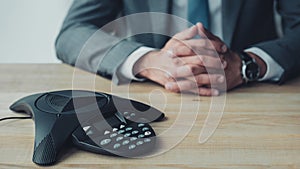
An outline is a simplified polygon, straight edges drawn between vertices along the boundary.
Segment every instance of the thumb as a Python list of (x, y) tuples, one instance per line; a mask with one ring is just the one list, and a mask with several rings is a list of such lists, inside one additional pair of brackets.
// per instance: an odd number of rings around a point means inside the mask
[(198, 31), (197, 26), (193, 25), (195, 26), (193, 26), (178, 33), (174, 35), (174, 38), (180, 40), (187, 40), (192, 38), (198, 34)]
[(200, 22), (196, 24), (197, 30), (198, 30), (198, 34), (199, 34), (201, 38), (206, 38), (211, 39), (215, 37), (204, 27), (202, 23), (201, 24)]

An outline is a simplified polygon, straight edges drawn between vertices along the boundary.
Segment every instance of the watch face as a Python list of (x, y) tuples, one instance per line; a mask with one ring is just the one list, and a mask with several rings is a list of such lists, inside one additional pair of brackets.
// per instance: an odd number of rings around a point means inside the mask
[(247, 63), (246, 72), (245, 70), (246, 76), (247, 77), (249, 81), (253, 81), (258, 79), (259, 75), (259, 68), (257, 64), (253, 62), (252, 62), (248, 64)]

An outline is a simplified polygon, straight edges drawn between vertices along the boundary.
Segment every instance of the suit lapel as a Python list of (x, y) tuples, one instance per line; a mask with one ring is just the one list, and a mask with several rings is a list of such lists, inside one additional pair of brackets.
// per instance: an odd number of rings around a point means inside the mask
[(223, 34), (224, 40), (227, 45), (231, 45), (234, 32), (235, 32), (236, 27), (239, 17), (242, 6), (244, 2), (244, 0), (222, 0), (222, 22), (223, 22), (222, 26), (223, 30)]
[[(223, 25), (222, 23), (223, 34), (224, 40), (226, 44), (231, 45), (233, 36), (235, 31), (236, 27), (242, 7), (245, 1), (246, 0), (222, 0), (222, 19)], [(171, 11), (172, 1), (174, 0), (147, 0), (150, 13), (151, 12), (155, 12), (170, 13)], [(167, 25), (160, 25), (163, 27), (165, 26), (165, 29), (168, 29)], [(167, 21), (164, 23), (168, 23)]]
[[(149, 11), (150, 12), (169, 13), (170, 15), (171, 11), (172, 0), (148, 0), (147, 3), (148, 3)], [(164, 18), (163, 16), (159, 18), (155, 17), (152, 17), (150, 21), (152, 24), (152, 31), (158, 33), (158, 34), (162, 34), (166, 31), (169, 30), (169, 17), (166, 15)], [(155, 35), (153, 35), (152, 40), (155, 47), (158, 48), (162, 46), (168, 38), (164, 37)], [(161, 31), (164, 30), (166, 30), (165, 31)]]

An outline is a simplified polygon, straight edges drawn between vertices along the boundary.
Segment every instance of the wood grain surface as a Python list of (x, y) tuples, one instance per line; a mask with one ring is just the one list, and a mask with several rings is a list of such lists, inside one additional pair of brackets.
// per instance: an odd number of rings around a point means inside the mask
[[(9, 106), (15, 101), (20, 98), (34, 93), (68, 89), (81, 89), (112, 93), (123, 97), (128, 96), (133, 99), (150, 104), (165, 112), (168, 119), (162, 122), (151, 124), (158, 134), (168, 135), (168, 130), (176, 125), (178, 129), (169, 133), (168, 137), (161, 137), (161, 150), (178, 142), (173, 148), (156, 156), (138, 159), (131, 159), (94, 154), (73, 148), (67, 148), (56, 165), (48, 168), (91, 168), (116, 168), (132, 169), (159, 168), (163, 169), (178, 168), (196, 169), (201, 168), (215, 169), (219, 168), (234, 169), (242, 169), (246, 168), (257, 169), (295, 169), (300, 168), (300, 77), (282, 85), (261, 83), (239, 88), (217, 98), (203, 97), (182, 94), (170, 93), (159, 86), (150, 82), (140, 83), (134, 82), (129, 85), (114, 86), (111, 81), (81, 70), (62, 64), (0, 64), (0, 118), (11, 116), (23, 116), (9, 110)], [(0, 168), (6, 169), (11, 168), (41, 168), (30, 161), (32, 157), (34, 137), (34, 122), (30, 120), (9, 120), (0, 122)], [(199, 143), (199, 135), (212, 108), (222, 106), (224, 102), (224, 114), (215, 132), (205, 143)], [(180, 142), (178, 138), (186, 135)]]

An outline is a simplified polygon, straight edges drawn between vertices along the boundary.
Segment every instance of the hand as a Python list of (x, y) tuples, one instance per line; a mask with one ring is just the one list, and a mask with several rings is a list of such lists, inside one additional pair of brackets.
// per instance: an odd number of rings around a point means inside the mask
[[(194, 26), (177, 34), (166, 44), (164, 48), (159, 51), (150, 52), (138, 60), (133, 69), (134, 73), (139, 76), (144, 77), (160, 84), (164, 86), (170, 90), (169, 86), (165, 84), (171, 82), (175, 82), (175, 78), (186, 78), (184, 77), (199, 75), (197, 78), (201, 79), (201, 86), (210, 85), (217, 83), (220, 83), (219, 79), (225, 78), (218, 75), (212, 75), (216, 77), (209, 78), (206, 73), (207, 70), (205, 69), (204, 65), (209, 65), (208, 67), (219, 69), (223, 69), (225, 65), (221, 64), (221, 63), (219, 58), (205, 55), (202, 55), (200, 59), (197, 56), (194, 51), (190, 47), (193, 41), (188, 41), (192, 38), (198, 34), (198, 30), (197, 26)], [(215, 95), (219, 93), (214, 89), (207, 88), (189, 84), (190, 85), (185, 85), (182, 91), (186, 91), (191, 90), (196, 93), (200, 95)], [(199, 39), (197, 47), (197, 50), (205, 52), (214, 48), (218, 49), (219, 52), (224, 52), (224, 45), (216, 46), (221, 43), (215, 43), (216, 47), (212, 47), (209, 43), (207, 39)], [(176, 56), (184, 56), (183, 58), (179, 58)], [(178, 90), (174, 91), (175, 92), (179, 92)], [(194, 91), (195, 88), (198, 91)]]
[[(226, 85), (211, 86), (218, 89), (221, 91), (227, 91), (233, 89), (238, 86), (244, 83), (243, 82), (241, 71), (242, 63), (242, 62), (240, 57), (238, 53), (234, 52), (231, 50), (228, 51), (228, 52), (224, 54), (219, 54), (224, 58), (228, 64), (227, 68), (224, 70), (226, 75)], [(259, 57), (256, 55), (252, 53), (248, 53), (251, 57), (255, 59), (260, 68), (260, 76), (258, 77), (262, 77), (265, 75), (267, 67), (265, 62)], [(226, 88), (223, 87), (227, 86), (226, 87)]]
[[(242, 84), (243, 82), (241, 70), (242, 64), (242, 62), (238, 53), (233, 51), (229, 49), (227, 52), (222, 53), (218, 52), (220, 58), (224, 59), (226, 63), (228, 63), (226, 68), (224, 69), (226, 80), (224, 83), (226, 82), (226, 84), (222, 84), (212, 85), (211, 87), (218, 89), (220, 91), (227, 91), (232, 89)], [(224, 44), (225, 46), (225, 43), (216, 36), (203, 27), (202, 24), (197, 24), (199, 31), (206, 35), (208, 38), (219, 43), (218, 45)], [(266, 63), (258, 56), (252, 53), (248, 53), (251, 57), (255, 59), (260, 68), (260, 77), (262, 77), (265, 75), (267, 68)], [(214, 73), (212, 70), (211, 72), (207, 72), (210, 73)]]
[[(226, 53), (228, 49), (226, 45), (218, 38), (216, 37), (208, 38), (204, 31), (201, 29), (205, 29), (204, 28), (202, 24), (198, 23), (198, 24), (173, 36), (172, 39), (167, 42), (163, 49), (171, 51), (176, 56), (188, 56), (192, 54), (197, 54), (199, 55), (204, 54), (219, 57), (218, 53)], [(201, 38), (195, 39), (191, 39), (197, 35), (201, 35)]]
[(234, 52), (231, 50), (224, 54), (221, 54), (221, 57), (225, 57), (224, 58), (228, 64), (226, 69), (224, 70), (226, 79), (225, 84), (215, 85), (211, 87), (213, 87), (219, 89), (219, 91), (227, 91), (232, 89), (242, 84), (243, 82), (242, 76), (241, 72), (242, 62), (238, 53)]
[[(217, 37), (212, 34), (204, 28), (202, 24), (198, 23), (196, 26), (201, 39), (185, 39), (179, 42), (191, 47), (189, 49), (196, 53), (194, 56), (183, 56), (179, 55), (182, 62), (186, 65), (185, 69), (189, 69), (190, 65), (194, 65), (193, 70), (184, 72), (190, 72), (190, 74), (180, 74), (176, 73), (171, 75), (179, 81), (176, 82), (169, 82), (164, 86), (169, 90), (175, 92), (183, 92), (185, 91), (208, 96), (215, 95), (219, 95), (219, 90), (223, 91), (226, 87), (224, 74), (224, 69), (227, 65), (227, 63), (224, 59), (224, 55), (229, 52), (227, 46)], [(208, 71), (197, 71), (197, 69), (204, 69)], [(197, 74), (193, 74), (192, 72), (201, 72)]]
[[(225, 80), (223, 84), (214, 84), (209, 87), (211, 87), (219, 90), (220, 91), (225, 91), (230, 90), (242, 84), (243, 82), (241, 72), (242, 62), (240, 58), (239, 54), (229, 49), (228, 48), (227, 52), (218, 52), (219, 56), (223, 61), (224, 58), (225, 62), (223, 63), (228, 63), (225, 69), (224, 70), (226, 77), (226, 82)], [(197, 24), (200, 33), (204, 34), (208, 39), (212, 40), (212, 42), (219, 43), (218, 47), (222, 45), (220, 44), (225, 44), (222, 40), (204, 28), (202, 24)], [(267, 67), (265, 62), (259, 57), (256, 55), (252, 53), (248, 53), (251, 57), (255, 59), (260, 68), (260, 77), (262, 77), (265, 75)], [(211, 74), (217, 73), (218, 75), (218, 70), (216, 71), (211, 70), (207, 73), (213, 75)], [(220, 75), (223, 72), (219, 72)], [(216, 46), (218, 45), (213, 45)]]
[[(242, 62), (239, 56), (239, 54), (229, 49), (225, 52), (226, 51), (220, 52), (218, 49), (217, 51), (220, 58), (225, 60), (226, 61), (222, 63), (228, 63), (225, 69), (224, 69), (226, 77), (226, 80), (222, 81), (224, 82), (219, 84), (215, 83), (208, 87), (210, 87), (216, 89), (218, 89), (218, 91), (225, 91), (230, 90), (242, 84), (243, 82), (242, 78), (241, 71)], [(203, 37), (207, 37), (214, 45), (215, 46), (221, 46), (226, 44), (217, 37), (203, 27), (203, 25), (198, 23), (197, 26), (199, 30), (200, 35)], [(255, 59), (258, 64), (260, 68), (260, 77), (264, 76), (266, 72), (267, 66), (266, 68), (266, 63), (259, 57), (252, 53), (248, 53), (251, 57)], [(184, 85), (191, 83), (188, 79), (184, 79), (184, 80), (179, 81), (176, 83), (169, 83), (173, 85), (173, 89), (171, 90), (179, 90), (179, 88), (184, 89)], [(214, 78), (216, 74), (224, 74), (224, 72), (220, 71), (220, 69), (210, 69), (207, 71), (209, 78), (206, 77), (206, 79), (212, 79)], [(200, 85), (203, 80), (202, 78), (196, 78), (202, 75), (195, 75), (196, 82)], [(186, 59), (182, 59), (186, 65), (187, 64), (191, 63), (191, 60)], [(219, 82), (221, 82), (223, 78), (219, 77)], [(211, 64), (205, 64), (207, 68)], [(215, 54), (210, 54), (211, 56), (215, 56)], [(226, 49), (225, 47), (222, 48)], [(196, 50), (198, 49), (193, 49)], [(201, 54), (200, 57), (201, 59)]]

